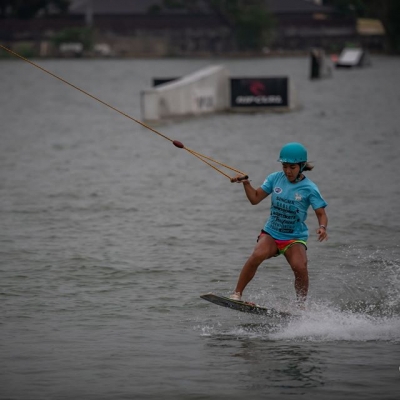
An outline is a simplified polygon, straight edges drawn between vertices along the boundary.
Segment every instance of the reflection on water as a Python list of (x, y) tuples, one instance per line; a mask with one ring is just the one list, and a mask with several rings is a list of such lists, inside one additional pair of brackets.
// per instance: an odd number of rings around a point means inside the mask
[[(235, 374), (240, 381), (250, 390), (259, 390), (263, 392), (273, 388), (282, 393), (291, 389), (322, 387), (325, 381), (324, 373), (326, 369), (322, 354), (319, 348), (313, 348), (307, 343), (297, 345), (289, 342), (277, 342), (266, 338), (260, 340), (260, 332), (264, 330), (263, 324), (258, 331), (258, 338), (238, 337), (239, 332), (228, 335), (217, 335), (206, 343), (213, 352), (219, 353), (228, 349), (231, 357), (235, 357), (234, 365), (238, 370)], [(254, 325), (251, 330), (254, 331)]]
[(251, 342), (243, 342), (242, 351), (234, 355), (248, 361), (247, 365), (251, 365), (248, 369), (249, 376), (258, 376), (257, 381), (264, 382), (264, 388), (272, 387), (295, 388), (317, 387), (323, 384), (323, 374), (320, 362), (320, 356), (319, 352), (311, 350), (305, 346), (294, 346), (290, 344), (286, 344), (278, 345), (272, 342), (263, 342), (259, 348)]

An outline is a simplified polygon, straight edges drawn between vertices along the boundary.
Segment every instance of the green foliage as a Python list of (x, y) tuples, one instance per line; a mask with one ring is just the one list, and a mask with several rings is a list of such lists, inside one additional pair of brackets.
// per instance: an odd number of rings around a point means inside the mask
[(155, 4), (151, 6), (150, 6), (148, 10), (147, 11), (148, 14), (160, 14), (162, 10), (161, 6), (156, 4)]
[(237, 43), (240, 50), (259, 50), (270, 43), (272, 40), (275, 23), (272, 15), (266, 7), (264, 0), (209, 0), (208, 4), (234, 31)]
[(361, 17), (365, 17), (367, 13), (367, 3), (363, 0), (325, 0), (324, 4), (329, 5), (335, 7), (337, 11), (346, 16)]
[(57, 13), (63, 13), (67, 12), (71, 0), (4, 0), (0, 0), (0, 16), (6, 17), (9, 16), (14, 18), (23, 19), (29, 19), (33, 18), (37, 16), (39, 12), (44, 12), (46, 15), (51, 5), (53, 11)]
[[(204, 0), (210, 9), (227, 25), (231, 28), (234, 33), (239, 50), (259, 50), (266, 46), (271, 42), (273, 33), (274, 23), (273, 17), (266, 7), (264, 0)], [(162, 10), (183, 9), (189, 12), (199, 12), (202, 8), (200, 3), (196, 0), (187, 1), (183, 0), (163, 0), (162, 7), (150, 7), (149, 13), (161, 13)]]
[(185, 8), (184, 2), (181, 0), (163, 0), (163, 5), (168, 9), (180, 9)]
[(236, 17), (236, 36), (238, 44), (240, 50), (259, 50), (270, 42), (272, 38), (273, 21), (271, 15), (264, 8), (257, 6), (249, 6), (242, 10)]
[(387, 37), (387, 43), (389, 51), (396, 54), (400, 54), (400, 2), (397, 0), (385, 0), (385, 6), (379, 8), (381, 13), (381, 19), (386, 31)]
[(75, 27), (73, 28), (68, 28), (61, 31), (54, 35), (52, 39), (53, 44), (58, 47), (60, 44), (65, 43), (77, 42), (82, 44), (85, 50), (92, 50), (94, 42), (93, 34), (93, 30), (90, 28), (84, 27), (86, 28), (79, 28)]
[(13, 50), (20, 55), (26, 58), (32, 58), (38, 56), (37, 52), (32, 44), (21, 42), (23, 43), (19, 43), (14, 46)]

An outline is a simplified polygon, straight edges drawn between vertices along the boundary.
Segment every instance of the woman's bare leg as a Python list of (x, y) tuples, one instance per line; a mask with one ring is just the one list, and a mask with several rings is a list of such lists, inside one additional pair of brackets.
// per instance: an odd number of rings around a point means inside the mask
[(253, 278), (259, 266), (263, 261), (276, 255), (278, 250), (274, 240), (272, 237), (266, 234), (260, 235), (260, 237), (254, 249), (252, 254), (246, 262), (243, 267), (239, 277), (235, 292), (242, 294), (244, 290), (248, 284)]
[(306, 249), (303, 244), (298, 243), (293, 245), (285, 252), (285, 256), (288, 262), (291, 267), (295, 277), (295, 288), (297, 300), (300, 303), (304, 303), (307, 297), (308, 292), (309, 282), (307, 264), (307, 258)]

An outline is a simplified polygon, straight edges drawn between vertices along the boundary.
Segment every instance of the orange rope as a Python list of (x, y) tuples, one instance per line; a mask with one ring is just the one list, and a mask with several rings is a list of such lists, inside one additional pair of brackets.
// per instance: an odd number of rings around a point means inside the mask
[(167, 140), (173, 143), (177, 148), (183, 148), (220, 173), (230, 179), (232, 178), (220, 169), (213, 165), (209, 161), (236, 172), (244, 176), (246, 176), (244, 173), (227, 165), (212, 159), (213, 158), (208, 157), (186, 147), (180, 142), (172, 139), (151, 127), (114, 107), (82, 89), (51, 72), (31, 61), (0, 44), (0, 48), (19, 58), (37, 68), (70, 86), (86, 95), (104, 105), (124, 116), (146, 128)]

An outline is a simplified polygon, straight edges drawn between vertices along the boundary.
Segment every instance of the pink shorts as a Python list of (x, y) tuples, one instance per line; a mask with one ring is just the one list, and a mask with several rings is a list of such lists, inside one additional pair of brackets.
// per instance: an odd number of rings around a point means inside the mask
[[(305, 246), (306, 250), (307, 250), (307, 242), (299, 239), (281, 240), (274, 239), (278, 249), (277, 254), (274, 256), (278, 256), (285, 253), (293, 244), (299, 243)], [(266, 235), (272, 236), (263, 230), (262, 230), (257, 240), (258, 241), (261, 236)]]

